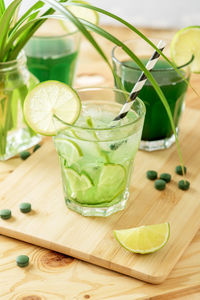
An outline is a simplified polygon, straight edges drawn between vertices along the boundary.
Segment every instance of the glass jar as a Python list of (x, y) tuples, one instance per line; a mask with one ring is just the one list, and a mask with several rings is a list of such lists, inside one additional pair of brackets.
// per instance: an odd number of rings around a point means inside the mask
[(20, 152), (26, 150), (41, 141), (41, 137), (30, 129), (26, 123), (23, 114), (23, 106), (25, 98), (29, 90), (39, 83), (38, 79), (31, 74), (28, 70), (26, 64), (26, 58), (23, 51), (16, 60), (5, 62), (0, 62), (0, 160), (6, 160), (14, 156)]

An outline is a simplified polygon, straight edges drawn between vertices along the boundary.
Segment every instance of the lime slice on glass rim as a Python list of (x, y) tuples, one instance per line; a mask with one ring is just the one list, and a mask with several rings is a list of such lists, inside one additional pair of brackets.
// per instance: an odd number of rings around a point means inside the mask
[[(95, 11), (84, 7), (78, 6), (72, 4), (72, 5), (65, 6), (78, 18), (80, 18), (90, 22), (96, 25), (100, 24), (99, 23), (99, 14)], [(60, 20), (61, 25), (65, 31), (69, 33), (73, 32), (77, 30), (75, 25), (71, 22), (67, 20)], [(88, 2), (82, 1), (77, 1), (77, 2), (85, 4), (89, 4)]]
[(189, 26), (178, 31), (175, 35), (171, 43), (171, 57), (174, 62), (179, 66), (186, 64), (187, 62), (191, 60), (192, 56), (194, 56), (194, 58), (190, 65), (191, 72), (196, 73), (200, 73), (200, 26)]
[(54, 140), (54, 142), (56, 149), (60, 156), (66, 160), (68, 166), (70, 166), (77, 161), (83, 156), (82, 152), (78, 145), (73, 141), (72, 141), (65, 139), (55, 137)]
[(162, 248), (167, 242), (169, 238), (170, 234), (170, 225), (167, 221), (166, 223), (151, 225), (137, 227), (128, 229), (120, 230), (116, 230), (114, 231), (114, 235), (117, 240), (121, 245), (123, 247), (127, 250), (135, 253), (144, 254), (152, 253)]
[[(75, 90), (74, 90), (69, 86), (63, 83), (57, 81), (49, 80), (50, 81), (43, 82), (39, 84), (30, 91), (27, 95), (25, 99), (24, 106), (24, 114), (26, 121), (31, 128), (36, 132), (43, 135), (56, 135), (58, 132), (66, 127), (65, 123), (69, 124), (73, 124), (78, 118), (81, 110), (81, 102), (79, 97)], [(58, 121), (60, 120), (64, 122)]]

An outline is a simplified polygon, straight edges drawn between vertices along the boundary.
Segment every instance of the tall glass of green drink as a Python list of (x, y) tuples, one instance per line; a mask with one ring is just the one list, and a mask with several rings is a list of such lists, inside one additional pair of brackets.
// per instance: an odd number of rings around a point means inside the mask
[[(52, 20), (48, 20), (35, 35), (30, 40), (27, 44), (25, 48), (25, 52), (27, 57), (27, 64), (30, 72), (34, 74), (41, 82), (49, 80), (57, 80), (68, 84), (72, 87), (74, 78), (79, 48), (80, 40), (80, 33), (76, 31), (67, 34), (62, 28), (58, 21)], [(50, 26), (49, 31), (47, 27), (47, 26)]]
[(82, 105), (80, 116), (74, 125), (68, 125), (54, 137), (54, 143), (59, 156), (61, 168), (64, 193), (66, 203), (69, 208), (85, 216), (107, 216), (120, 210), (124, 209), (129, 195), (129, 188), (134, 159), (140, 142), (144, 119), (145, 111), (145, 107), (142, 101), (138, 97), (135, 101), (132, 108), (124, 119), (120, 120), (113, 126), (112, 120), (117, 116), (123, 106), (115, 101), (116, 99), (123, 98), (128, 98), (129, 94), (120, 90), (108, 88), (86, 88), (78, 90)]
[[(148, 79), (139, 94), (140, 99), (143, 101), (146, 107), (146, 113), (140, 148), (141, 149), (149, 151), (158, 150), (168, 148), (175, 142), (175, 139), (167, 113), (159, 97)], [(184, 106), (184, 101), (187, 89), (187, 84), (181, 76), (164, 60), (160, 58), (151, 73), (159, 85), (165, 96), (169, 104), (175, 125), (178, 133), (179, 122)], [(141, 73), (141, 71), (135, 62), (128, 57), (120, 47), (115, 47), (112, 52), (112, 59), (116, 74), (115, 84), (117, 88), (121, 88), (121, 83), (126, 91), (130, 92), (137, 81)], [(150, 45), (141, 39), (134, 39), (126, 42), (126, 45), (142, 60), (145, 65), (154, 50)], [(189, 69), (188, 65), (183, 68), (179, 68), (183, 76), (189, 81)], [(165, 55), (169, 56), (169, 46), (164, 51)], [(158, 40), (152, 40), (153, 43), (157, 45)]]

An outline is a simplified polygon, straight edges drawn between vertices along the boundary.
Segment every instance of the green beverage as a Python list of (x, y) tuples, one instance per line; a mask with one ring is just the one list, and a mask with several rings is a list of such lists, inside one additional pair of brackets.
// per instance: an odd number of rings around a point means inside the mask
[(27, 57), (27, 64), (30, 72), (34, 74), (41, 82), (49, 80), (56, 80), (68, 84), (72, 86), (74, 78), (75, 73), (78, 54), (80, 38), (79, 32), (75, 31), (74, 33), (57, 36), (36, 36), (32, 37), (28, 43), (25, 48), (25, 52)]
[(127, 115), (124, 119), (119, 122), (113, 127), (112, 121), (118, 114), (122, 106), (118, 103), (98, 100), (88, 101), (83, 101), (81, 113), (75, 125), (70, 125), (53, 139), (59, 156), (62, 173), (63, 186), (66, 204), (71, 209), (83, 215), (90, 216), (107, 216), (115, 212), (124, 208), (129, 194), (129, 188), (134, 159), (139, 146), (144, 118), (145, 109), (141, 100), (137, 99), (134, 107)]
[[(148, 79), (138, 95), (144, 103), (146, 107), (146, 113), (143, 131), (142, 134), (142, 140), (140, 144), (140, 149), (150, 151), (168, 148), (175, 142), (175, 138), (167, 112), (160, 98)], [(184, 101), (187, 89), (187, 83), (184, 79), (189, 80), (189, 64), (179, 69), (183, 77), (176, 72), (165, 60), (160, 57), (153, 69), (151, 73), (157, 83), (161, 89), (169, 105), (177, 133), (178, 131), (179, 121), (184, 107)], [(121, 47), (115, 47), (112, 52), (112, 58), (116, 76), (115, 77), (115, 84), (117, 88), (125, 88), (126, 91), (130, 93), (140, 76), (142, 72), (136, 63), (125, 53)], [(145, 65), (155, 50), (147, 43), (141, 39), (134, 39), (126, 42), (126, 44), (140, 59), (143, 63)], [(169, 50), (166, 46), (163, 53), (168, 56), (169, 54)], [(121, 97), (117, 99), (121, 104), (125, 100)], [(151, 40), (156, 45), (158, 44), (158, 40)], [(167, 45), (171, 45), (169, 41)]]
[(59, 57), (38, 57), (28, 56), (27, 59), (27, 64), (30, 71), (32, 73), (40, 80), (40, 82), (48, 80), (56, 80), (72, 85), (73, 82), (76, 65), (76, 61), (78, 53), (79, 52), (74, 52), (70, 54), (69, 54)]
[[(149, 81), (147, 81), (138, 96), (142, 99), (145, 104), (146, 108), (146, 113), (142, 136), (142, 141), (150, 141), (161, 140), (172, 136), (173, 132), (171, 126), (167, 113), (159, 97), (153, 87)], [(174, 70), (171, 67), (166, 61), (159, 60), (152, 71), (153, 76), (159, 85), (167, 100), (170, 107), (174, 122), (177, 128), (181, 114), (187, 88), (187, 84), (181, 76)], [(126, 90), (130, 93), (137, 80), (141, 72), (138, 68), (135, 62), (131, 61), (125, 61), (121, 67), (121, 75), (119, 78)], [(148, 59), (142, 59), (143, 63), (146, 65)], [(182, 69), (182, 75), (185, 75)], [(118, 86), (118, 81), (116, 81), (116, 85)]]

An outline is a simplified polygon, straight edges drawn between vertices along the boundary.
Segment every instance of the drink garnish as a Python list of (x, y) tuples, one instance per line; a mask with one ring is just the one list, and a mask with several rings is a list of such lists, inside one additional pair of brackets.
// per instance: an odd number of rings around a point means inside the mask
[(67, 166), (70, 166), (77, 161), (83, 156), (82, 152), (80, 148), (74, 141), (60, 138), (57, 137), (54, 139), (54, 143), (57, 151), (59, 155), (65, 159), (67, 163)]
[(173, 60), (176, 64), (178, 66), (184, 65), (185, 64), (191, 60), (192, 56), (194, 56), (194, 58), (190, 64), (190, 68), (191, 72), (198, 73), (200, 73), (200, 53), (199, 48), (200, 50), (200, 26), (189, 26), (178, 31), (175, 35), (171, 43), (171, 56)]
[[(94, 10), (89, 9), (84, 7), (78, 6), (71, 4), (67, 6), (66, 7), (78, 18), (83, 19), (92, 23), (96, 25), (98, 25), (99, 21), (99, 14)], [(66, 32), (70, 33), (76, 31), (77, 29), (73, 23), (66, 19), (64, 20), (60, 20), (61, 25)], [(88, 4), (87, 2), (83, 1), (78, 1), (81, 3)]]
[[(24, 112), (25, 118), (28, 124), (34, 131), (39, 133), (43, 135), (55, 135), (60, 130), (64, 129), (67, 125), (65, 123), (69, 124), (73, 124), (78, 118), (81, 110), (81, 102), (79, 97), (75, 90), (74, 90), (69, 86), (63, 83), (56, 81), (51, 81), (51, 80), (39, 84), (34, 88), (30, 91), (26, 97), (24, 104)], [(63, 119), (63, 122), (59, 121)], [(53, 117), (56, 116), (57, 118)]]
[(167, 242), (169, 238), (170, 234), (170, 225), (167, 221), (166, 223), (151, 225), (142, 226), (128, 229), (116, 230), (114, 230), (114, 235), (117, 240), (121, 245), (123, 247), (127, 250), (135, 253), (144, 254), (152, 253), (162, 248)]

